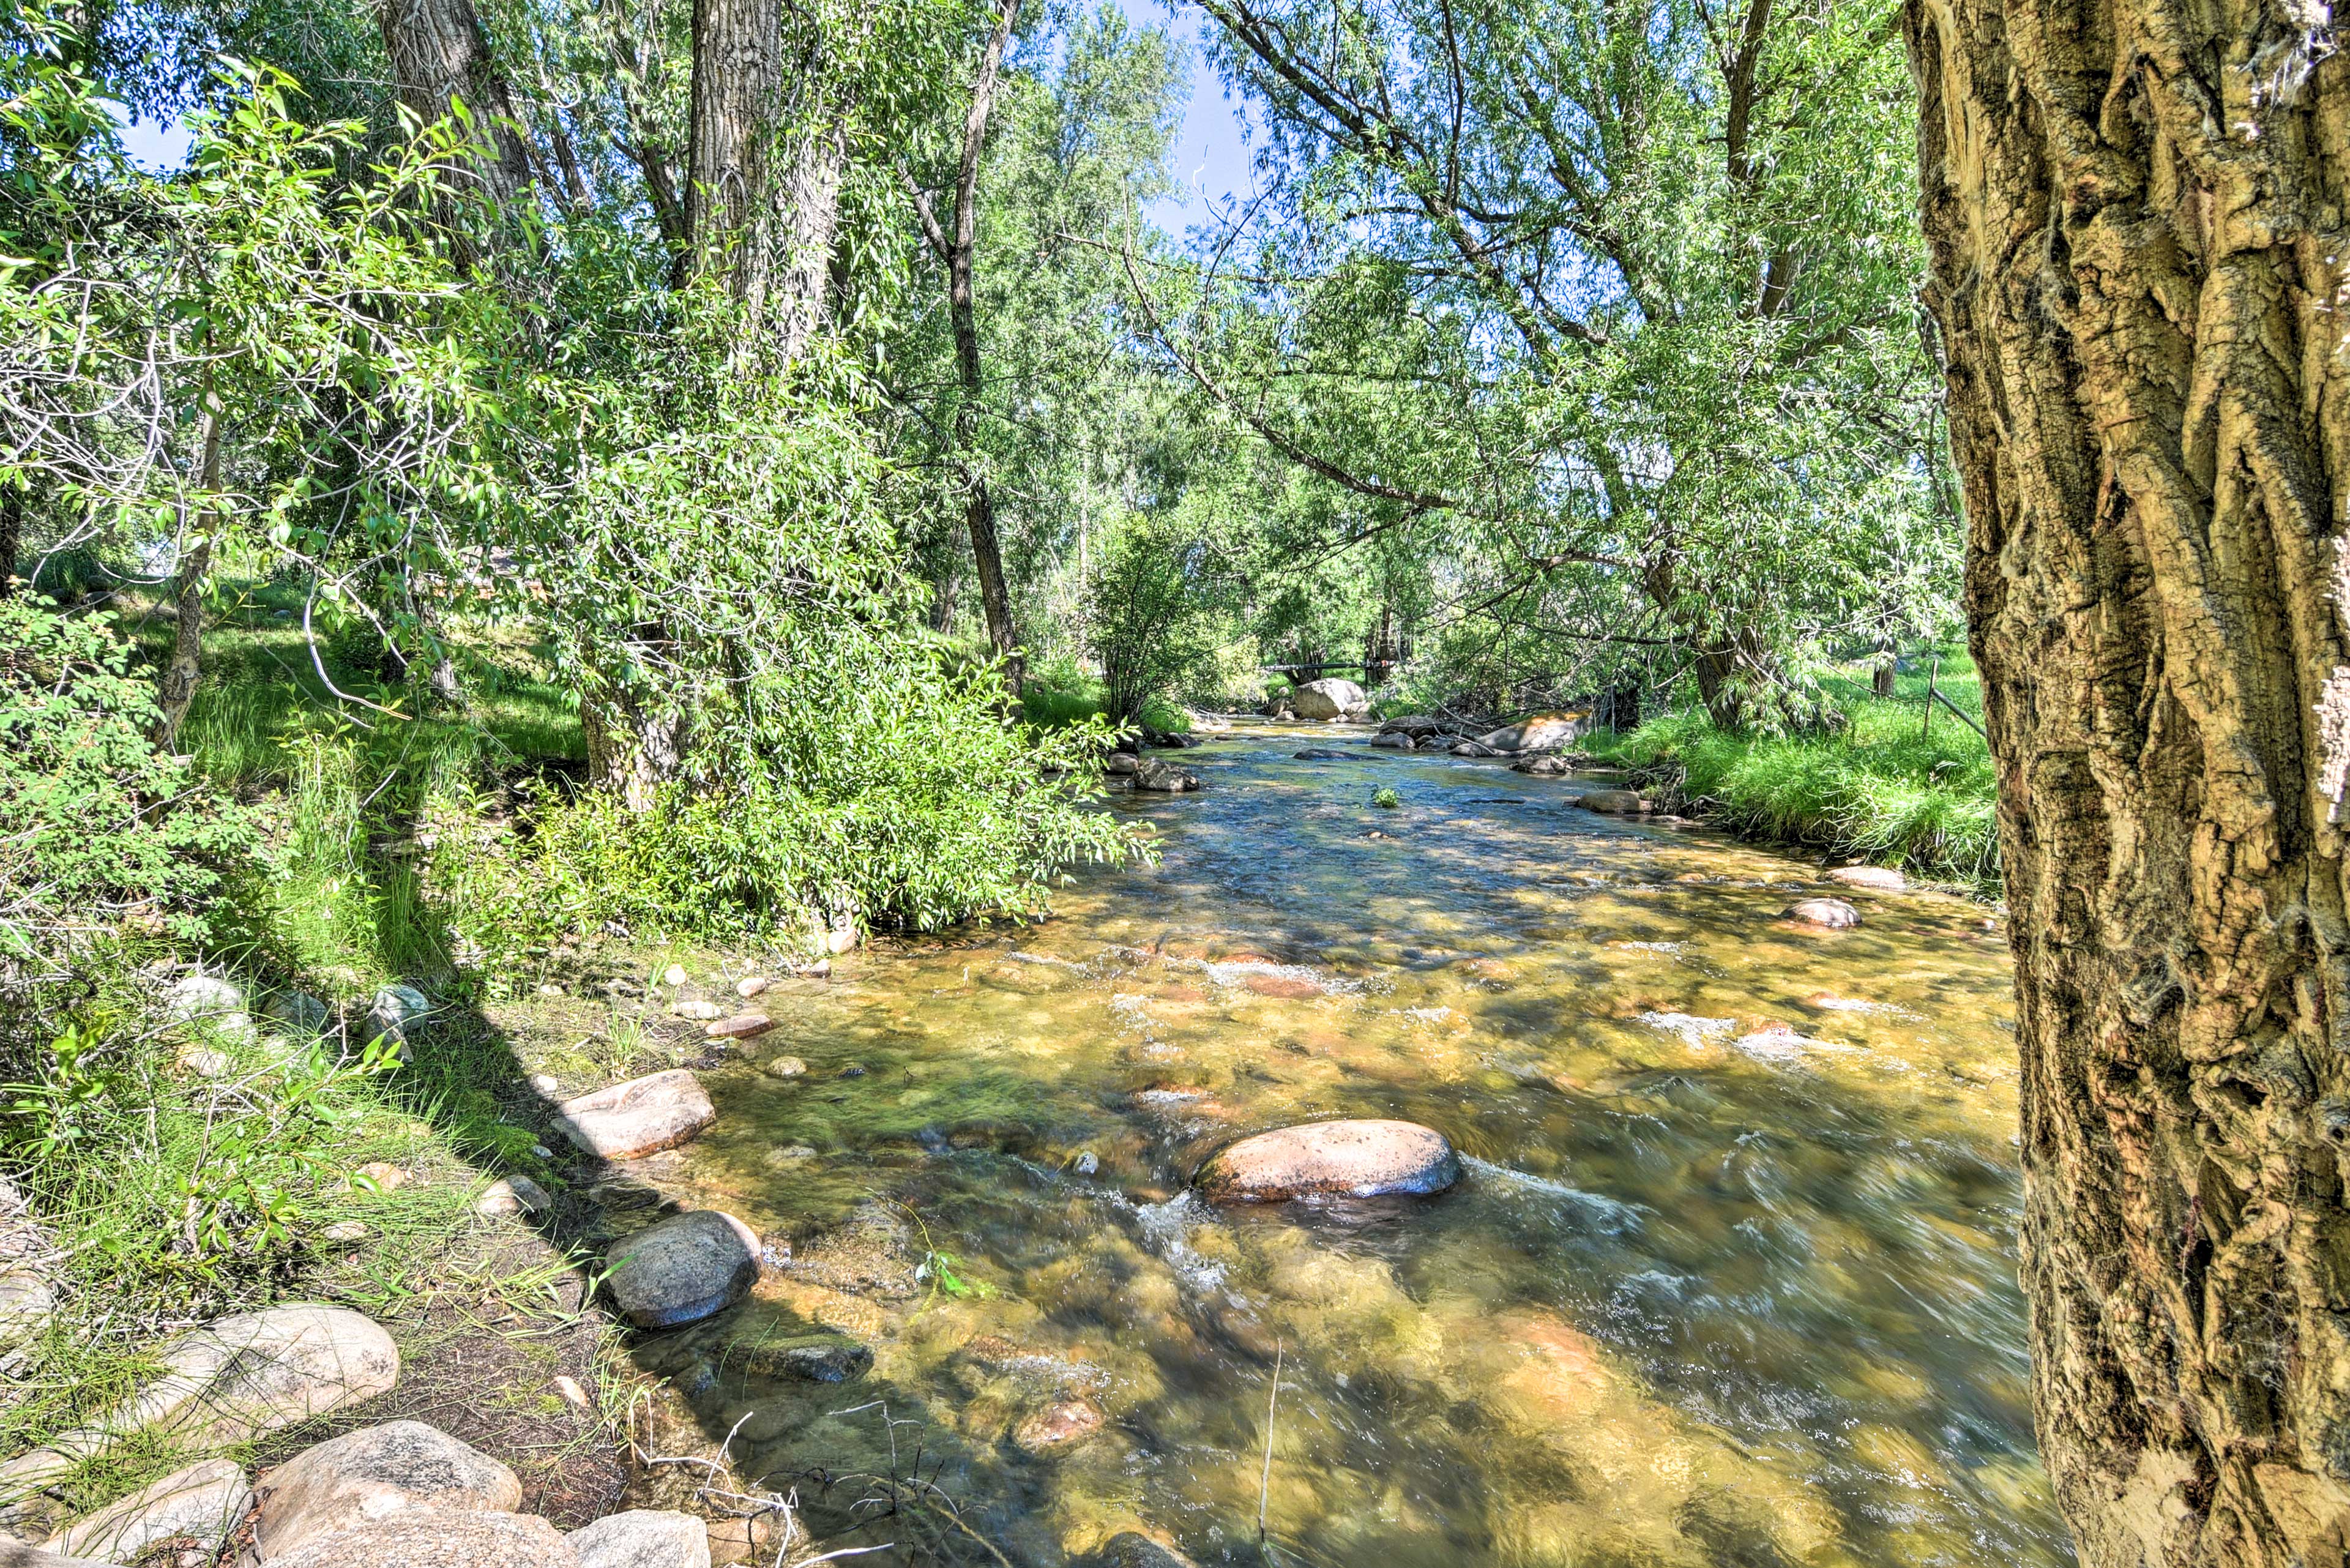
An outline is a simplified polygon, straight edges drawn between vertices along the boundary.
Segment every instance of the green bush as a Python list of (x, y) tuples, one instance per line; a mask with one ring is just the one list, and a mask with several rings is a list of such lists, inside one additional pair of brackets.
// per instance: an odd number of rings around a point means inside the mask
[(147, 737), (157, 717), (151, 683), (130, 670), (130, 647), (115, 633), (109, 616), (68, 617), (47, 602), (21, 597), (0, 601), (0, 961), (21, 961), (126, 925), (194, 941), (205, 937), (230, 870), (249, 866), (255, 843), (250, 815), (212, 794), (193, 774), (187, 759), (157, 751)]
[[(1697, 709), (1662, 714), (1624, 736), (1595, 735), (1585, 743), (1595, 755), (1646, 771), (1722, 826), (1754, 836), (1816, 846), (1835, 855), (1906, 867), (1924, 875), (1985, 888), (1998, 881), (1994, 773), (1986, 743), (1959, 718), (1939, 711), (1929, 733), (1923, 723), (1925, 680), (1915, 677), (1894, 700), (1873, 699), (1856, 682), (1831, 682), (1828, 690), (1850, 722), (1842, 731), (1820, 736), (1765, 736), (1723, 732)], [(1967, 707), (1974, 686), (1970, 668), (1954, 657), (1938, 686)]]
[(1214, 644), (1210, 633), (1210, 599), (1202, 582), (1204, 546), (1172, 524), (1132, 515), (1107, 537), (1087, 585), (1085, 639), (1102, 667), (1102, 701), (1107, 716), (1120, 725), (1144, 722), (1149, 706), (1189, 680), (1214, 674)]

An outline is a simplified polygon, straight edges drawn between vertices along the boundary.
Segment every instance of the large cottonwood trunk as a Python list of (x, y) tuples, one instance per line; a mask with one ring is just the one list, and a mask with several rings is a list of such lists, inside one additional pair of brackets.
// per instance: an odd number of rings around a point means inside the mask
[[(443, 171), (453, 191), (479, 196), (496, 216), (512, 213), (531, 183), (531, 161), (506, 81), (497, 68), (472, 0), (384, 0), (380, 22), (397, 97), (422, 123), (432, 124), (450, 117), (455, 101), (462, 101), (471, 124), (463, 154)], [(442, 214), (468, 260), (497, 248), (472, 237), (476, 227), (452, 210)]]
[(2344, 360), (2345, 176), (2350, 170), (2350, 59), (2326, 52), (2324, 10), (2230, 0), (2181, 8), (2156, 0), (1909, 0), (1906, 26), (1919, 89), (1922, 205), (1969, 528), (1967, 607), (1996, 763), (2023, 1075), (2024, 1253), (2042, 1451), (2088, 1567), (2341, 1565), (2350, 1528), (2350, 956), (2340, 810), (2350, 759), (2350, 666), (2342, 597), (2350, 587), (2350, 363)]
[(771, 279), (777, 133), (783, 85), (784, 54), (781, 0), (695, 0), (692, 15), (692, 66), (685, 204), (693, 273), (723, 273), (734, 297), (743, 303), (752, 333), (764, 316)]

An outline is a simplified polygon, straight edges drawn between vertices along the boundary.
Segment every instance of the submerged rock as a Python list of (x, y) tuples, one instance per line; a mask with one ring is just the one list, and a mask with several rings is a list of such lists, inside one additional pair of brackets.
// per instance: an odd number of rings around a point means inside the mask
[(262, 1478), (256, 1536), (263, 1563), (274, 1563), (309, 1541), (411, 1511), (506, 1514), (521, 1503), (521, 1482), (510, 1468), (430, 1425), (412, 1420), (400, 1420), (344, 1434), (305, 1450)]
[(1796, 902), (1783, 912), (1782, 918), (1797, 923), (1827, 929), (1841, 929), (1857, 927), (1863, 922), (1859, 911), (1847, 902), (1833, 898), (1807, 898)]
[(1383, 732), (1374, 737), (1369, 743), (1372, 747), (1406, 751), (1416, 750), (1416, 743), (1411, 736), (1399, 732)]
[(1461, 1174), (1459, 1159), (1442, 1135), (1424, 1126), (1396, 1120), (1339, 1120), (1284, 1128), (1247, 1137), (1216, 1154), (1201, 1168), (1195, 1183), (1209, 1199), (1225, 1202), (1275, 1201), (1321, 1195), (1362, 1197), (1430, 1194), (1451, 1187)]
[(855, 1380), (870, 1369), (874, 1357), (869, 1347), (840, 1334), (816, 1334), (783, 1340), (763, 1340), (730, 1346), (727, 1357), (731, 1361), (739, 1354), (741, 1366), (752, 1375), (781, 1381), (798, 1381), (828, 1385)]
[(1849, 866), (1832, 869), (1827, 874), (1828, 879), (1851, 887), (1883, 892), (1902, 892), (1907, 887), (1905, 875), (1898, 868), (1869, 866)]
[(1480, 740), (1471, 739), (1458, 742), (1450, 748), (1451, 754), (1473, 758), (1490, 758), (1500, 754), (1497, 749)]
[(1356, 760), (1359, 753), (1334, 748), (1306, 748), (1294, 753), (1294, 760), (1322, 761)]
[(696, 1210), (661, 1221), (616, 1244), (607, 1283), (622, 1314), (639, 1327), (664, 1327), (693, 1323), (731, 1306), (746, 1293), (761, 1274), (761, 1244), (755, 1232), (735, 1217), (715, 1210)]
[(780, 1079), (790, 1079), (803, 1076), (808, 1070), (806, 1062), (796, 1055), (785, 1054), (777, 1056), (766, 1064), (764, 1070), (768, 1075)]
[(752, 1039), (764, 1033), (775, 1027), (775, 1020), (764, 1013), (743, 1013), (706, 1023), (704, 1032), (709, 1038)]
[(1112, 1537), (1090, 1560), (1091, 1568), (1194, 1568), (1191, 1560), (1141, 1533), (1128, 1531)]
[(560, 1104), (556, 1113), (572, 1140), (587, 1151), (608, 1159), (630, 1159), (686, 1142), (715, 1119), (715, 1109), (693, 1074), (683, 1069), (673, 1069), (611, 1086)]
[(1075, 1398), (1059, 1401), (1024, 1417), (1014, 1428), (1011, 1438), (1015, 1446), (1029, 1453), (1040, 1453), (1083, 1440), (1099, 1431), (1105, 1423), (1104, 1413), (1088, 1400)]

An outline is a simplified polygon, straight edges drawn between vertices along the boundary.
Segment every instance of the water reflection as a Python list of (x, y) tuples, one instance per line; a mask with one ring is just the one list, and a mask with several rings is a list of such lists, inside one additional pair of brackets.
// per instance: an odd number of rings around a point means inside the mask
[[(709, 1075), (722, 1121), (660, 1178), (687, 1202), (723, 1204), (795, 1247), (746, 1312), (770, 1333), (832, 1325), (873, 1346), (873, 1372), (837, 1388), (763, 1380), (705, 1351), (664, 1350), (707, 1426), (736, 1433), (743, 1467), (829, 1498), (838, 1471), (903, 1469), (909, 1446), (1015, 1561), (1059, 1562), (1121, 1529), (1146, 1528), (1204, 1562), (1256, 1563), (1260, 1486), (1276, 1561), (1336, 1564), (2056, 1564), (2072, 1560), (2032, 1449), (2022, 1306), (2013, 1281), (2015, 1095), (2004, 944), (1978, 907), (1934, 896), (1850, 894), (1867, 921), (1849, 932), (1805, 932), (1774, 919), (1810, 868), (1699, 831), (1617, 823), (1573, 805), (1588, 781), (1522, 778), (1494, 763), (1368, 752), (1359, 732), (1263, 725), (1187, 754), (1207, 792), (1118, 802), (1163, 835), (1161, 867), (1082, 878), (1043, 927), (856, 955), (830, 985), (795, 984), (752, 1062)], [(1468, 1159), (1461, 1186), (1432, 1200), (1226, 1213), (1183, 1193), (1199, 1158), (1236, 1134), (1331, 1115), (1409, 1117), (1443, 1129)], [(1261, 1480), (1274, 1356), (1283, 1366), (1272, 1477)], [(900, 1539), (846, 1502), (824, 1527)], [(1307, 738), (1364, 753), (1343, 763), (1292, 760)], [(786, 1083), (756, 1069), (784, 1053), (810, 1067)]]

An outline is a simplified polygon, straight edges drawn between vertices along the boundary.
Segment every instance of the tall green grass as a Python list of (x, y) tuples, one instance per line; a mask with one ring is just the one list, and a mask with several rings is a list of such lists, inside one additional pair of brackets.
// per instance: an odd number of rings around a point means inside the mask
[[(1108, 713), (1097, 681), (1066, 670), (1035, 675), (1022, 688), (1023, 720), (1036, 729), (1066, 728)], [(1186, 732), (1191, 728), (1190, 717), (1182, 709), (1164, 698), (1154, 698), (1146, 707), (1141, 721), (1147, 728), (1166, 732)]]
[[(1938, 704), (1928, 726), (1926, 672), (1902, 675), (1892, 699), (1874, 698), (1864, 680), (1837, 678), (1823, 682), (1851, 725), (1836, 733), (1809, 736), (1740, 735), (1721, 731), (1699, 710), (1660, 715), (1627, 734), (1595, 736), (1588, 746), (1595, 756), (1639, 770), (1656, 783), (1674, 788), (1697, 814), (1746, 836), (1819, 847), (1829, 855), (1902, 867), (1920, 876), (1988, 890), (1998, 883), (1994, 772), (1986, 742), (1974, 730)], [(1961, 709), (1980, 718), (1980, 681), (1964, 654), (1945, 654), (1936, 686)]]

